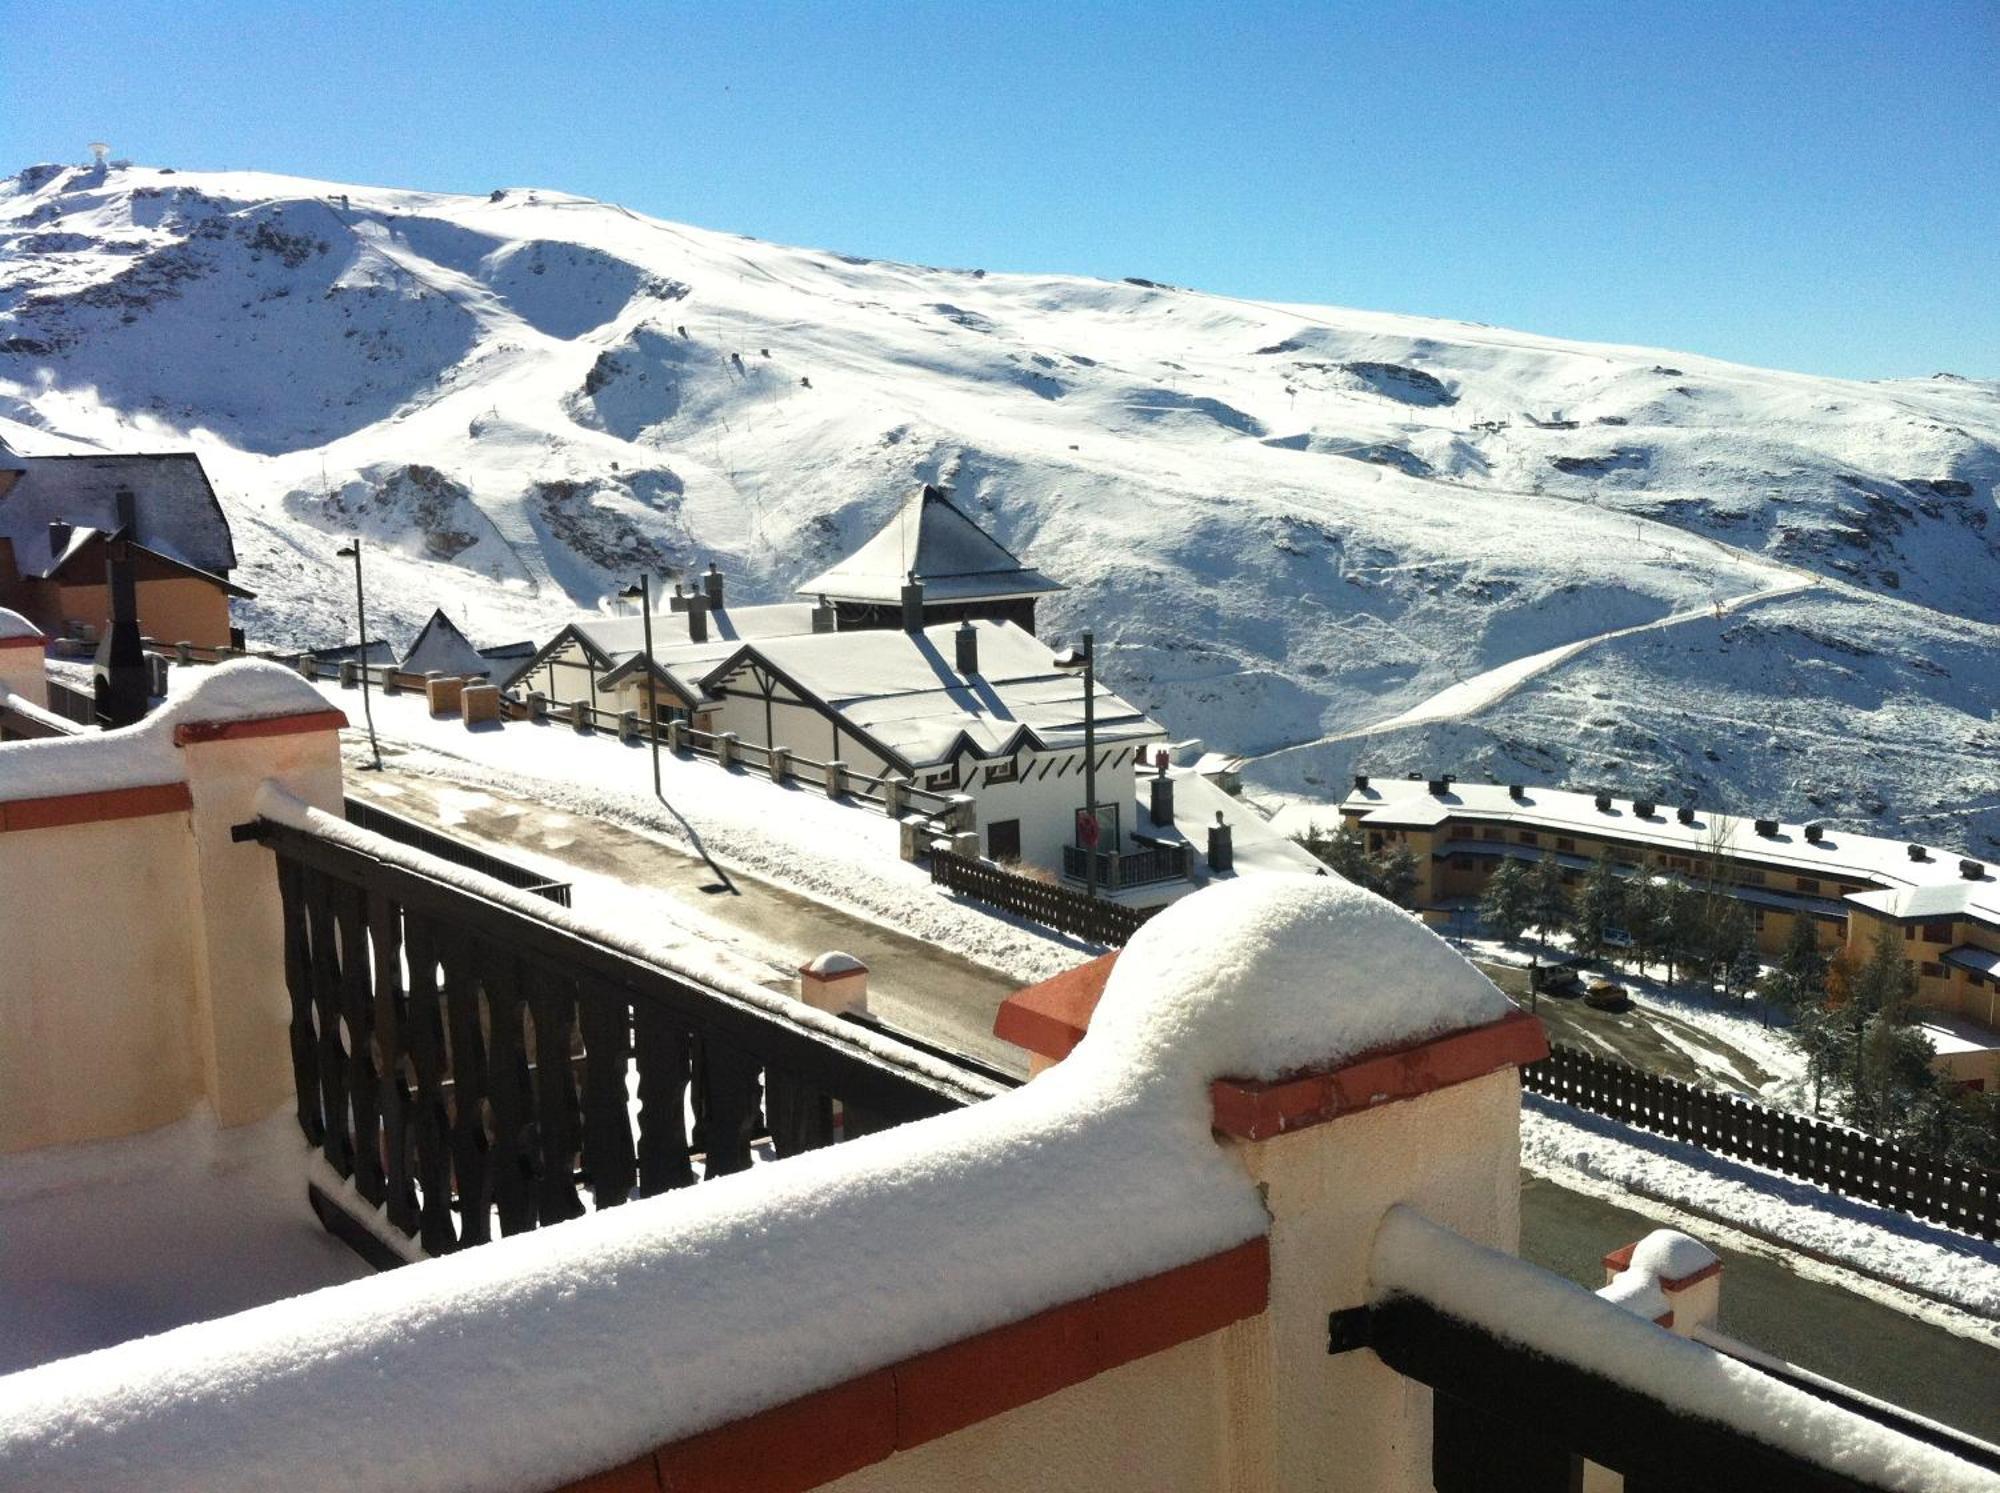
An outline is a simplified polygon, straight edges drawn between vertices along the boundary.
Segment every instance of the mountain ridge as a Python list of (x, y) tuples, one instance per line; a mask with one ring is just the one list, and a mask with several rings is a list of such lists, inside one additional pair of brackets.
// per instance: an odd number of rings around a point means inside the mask
[[(331, 551), (353, 531), (370, 541), (371, 585), (387, 622), (411, 633), (441, 599), (484, 642), (549, 631), (646, 569), (690, 569), (716, 558), (742, 600), (775, 599), (858, 543), (918, 481), (940, 481), (1005, 544), (1073, 587), (1044, 609), (1052, 633), (1096, 623), (1113, 680), (1180, 734), (1253, 756), (1252, 786), (1277, 795), (1324, 796), (1356, 767), (1532, 775), (1890, 825), (1982, 850), (2000, 842), (2000, 793), (1985, 758), (2000, 742), (2000, 382), (1954, 378), (1862, 382), (1763, 370), (1692, 354), (1576, 342), (1439, 319), (1233, 299), (1146, 282), (940, 269), (777, 246), (533, 187), (468, 198), (273, 176), (116, 166), (33, 168), (0, 182), (0, 427), (15, 443), (192, 444), (209, 464), (237, 527), (253, 632), (283, 644), (335, 641), (351, 629)], [(1574, 643), (1585, 645), (1458, 718), (1407, 720), (1454, 683)], [(1795, 584), (1806, 588), (1705, 617), (1704, 610)]]

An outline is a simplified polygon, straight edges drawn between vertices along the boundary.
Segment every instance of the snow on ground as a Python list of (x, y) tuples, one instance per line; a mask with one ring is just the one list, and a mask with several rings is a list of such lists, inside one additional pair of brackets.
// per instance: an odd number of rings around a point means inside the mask
[[(1073, 588), (1044, 606), (1047, 633), (1096, 624), (1106, 680), (1181, 735), (1236, 754), (1289, 749), (1252, 769), (1261, 787), (1311, 795), (1354, 767), (1496, 770), (1652, 793), (1671, 781), (1884, 829), (1900, 822), (1975, 853), (2000, 829), (2000, 805), (1979, 772), (2000, 698), (2000, 384), (1954, 377), (1862, 383), (1758, 370), (1695, 355), (1572, 342), (1456, 321), (1230, 299), (1168, 286), (867, 261), (661, 222), (562, 192), (517, 187), (473, 197), (350, 186), (278, 175), (36, 167), (0, 181), (0, 430), (24, 448), (196, 446), (232, 515), (253, 635), (279, 643), (331, 643), (350, 635), (347, 575), (333, 551), (352, 532), (369, 539), (370, 594), (385, 632), (400, 645), (443, 597), (478, 642), (539, 636), (635, 577), (719, 560), (742, 600), (774, 600), (851, 550), (919, 480), (944, 480), (1000, 540)], [(1813, 590), (1717, 617), (1714, 604), (1810, 578)], [(1415, 711), (1379, 735), (1329, 741)]]
[[(672, 812), (652, 796), (650, 751), (606, 733), (580, 734), (566, 724), (518, 722), (470, 731), (457, 719), (433, 720), (418, 694), (378, 695), (373, 705), (379, 737), (406, 749), (398, 765), (467, 785), (494, 788), (580, 817), (600, 817), (661, 839), (685, 853), (702, 847), (718, 861), (943, 947), (1027, 983), (1046, 978), (1102, 950), (953, 898), (933, 887), (927, 871), (899, 859), (899, 823), (868, 807), (832, 801), (810, 788), (777, 785), (751, 771), (725, 770), (710, 761), (661, 754), (663, 790)], [(358, 693), (328, 682), (318, 686), (324, 696), (360, 721)]]
[(370, 1267), (324, 1231), (305, 1201), (308, 1149), (288, 1108), (257, 1124), (221, 1129), (207, 1112), (132, 1138), (0, 1157), (0, 1375), (372, 1275)]
[[(552, 1487), (667, 1442), (1108, 1287), (1171, 1269), (1263, 1235), (1270, 1224), (1256, 1186), (1212, 1137), (1211, 1080), (1226, 1075), (1269, 1077), (1492, 1021), (1507, 1008), (1501, 995), (1415, 920), (1335, 878), (1272, 878), (1209, 888), (1141, 930), (1118, 963), (1084, 1042), (1033, 1084), (935, 1118), (349, 1285), (0, 1379), (0, 1479), (20, 1485), (224, 1493), (268, 1486), (273, 1467), (302, 1466), (354, 1493)], [(328, 1406), (365, 1406), (366, 1436)]]
[[(1614, 1122), (1533, 1094), (1522, 1095), (1522, 1163), (1527, 1169), (1557, 1184), (1619, 1200), (1627, 1193), (1662, 1201), (1848, 1269), (1835, 1276), (1841, 1285), (1870, 1294), (1870, 1277), (1949, 1304), (1986, 1320), (1979, 1333), (2000, 1347), (2000, 1246), (1855, 1200), (1842, 1198), (1819, 1187)], [(1908, 1298), (1887, 1298), (1907, 1310)], [(1964, 1332), (1963, 1320), (1945, 1323)]]

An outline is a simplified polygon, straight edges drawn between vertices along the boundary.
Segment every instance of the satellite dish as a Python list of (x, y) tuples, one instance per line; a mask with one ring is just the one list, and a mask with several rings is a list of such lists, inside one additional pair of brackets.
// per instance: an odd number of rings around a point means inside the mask
[(92, 141), (88, 147), (94, 158), (95, 165), (101, 168), (107, 164), (107, 160), (111, 147), (108, 143), (100, 141)]

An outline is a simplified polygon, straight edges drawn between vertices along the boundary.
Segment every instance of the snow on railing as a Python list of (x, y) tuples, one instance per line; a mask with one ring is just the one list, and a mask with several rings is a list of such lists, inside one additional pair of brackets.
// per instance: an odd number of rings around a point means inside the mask
[[(1218, 1078), (1275, 1079), (1397, 1044), (1491, 1024), (1511, 1009), (1497, 991), (1417, 921), (1370, 894), (1332, 879), (1259, 878), (1197, 893), (1127, 947), (1078, 1049), (1032, 1084), (971, 1107), (566, 1225), (17, 1375), (0, 1396), (0, 1469), (19, 1486), (230, 1490), (268, 1487), (273, 1468), (309, 1469), (310, 1481), (359, 1493), (414, 1493), (442, 1487), (552, 1487), (700, 1432), (1054, 1307), (1217, 1255), (1264, 1236), (1270, 1223), (1258, 1187), (1214, 1138), (1211, 1085)], [(556, 923), (574, 916), (540, 903), (528, 911)], [(360, 835), (346, 825), (314, 823), (333, 836)]]
[[(2000, 1476), (1824, 1400), (1648, 1321), (1644, 1281), (1630, 1281), (1632, 1301), (1611, 1301), (1511, 1256), (1478, 1246), (1401, 1205), (1388, 1211), (1377, 1231), (1370, 1264), (1374, 1296), (1366, 1340), (1385, 1363), (1438, 1391), (1436, 1434), (1450, 1463), (1466, 1430), (1454, 1417), (1461, 1406), (1474, 1410), (1487, 1458), (1511, 1459), (1520, 1450), (1494, 1439), (1496, 1428), (1515, 1427), (1526, 1440), (1566, 1448), (1604, 1466), (1665, 1486), (1694, 1485), (1710, 1477), (1740, 1487), (1753, 1468), (1769, 1488), (1843, 1485), (1908, 1493), (2000, 1490)], [(1440, 1480), (1441, 1493), (1477, 1486), (1475, 1481)], [(1572, 1486), (1556, 1466), (1547, 1486)]]

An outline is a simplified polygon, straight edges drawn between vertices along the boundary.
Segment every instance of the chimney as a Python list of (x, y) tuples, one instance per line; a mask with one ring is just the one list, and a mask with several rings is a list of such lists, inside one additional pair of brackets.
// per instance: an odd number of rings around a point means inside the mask
[(1928, 860), (1928, 851), (1924, 845), (1917, 843), (1910, 843), (1907, 847), (1908, 858), (1914, 862), (1923, 862)]
[(708, 639), (708, 618), (709, 600), (700, 594), (691, 594), (686, 600), (689, 640), (694, 643), (705, 643)]
[(1637, 817), (1644, 818), (1653, 818), (1657, 806), (1653, 801), (1641, 800), (1634, 800), (1634, 812)]
[(1960, 859), (1959, 866), (1961, 875), (1965, 880), (1978, 881), (1985, 879), (1986, 869), (1984, 863), (1974, 859)]
[(69, 544), (73, 531), (73, 526), (65, 520), (51, 520), (48, 525), (48, 538), (51, 563), (60, 557)]
[(1812, 823), (1804, 826), (1804, 836), (1807, 842), (1817, 845), (1823, 841), (1824, 829), (1822, 825), (1817, 823)]
[(1683, 805), (1677, 809), (1677, 820), (1684, 825), (1693, 825), (1695, 818), (1695, 809), (1691, 806)]
[[(149, 703), (149, 675), (137, 616), (136, 589), (129, 539), (116, 538), (106, 546), (106, 566), (110, 611), (108, 625), (95, 654), (94, 687), (97, 721), (110, 729), (135, 724), (145, 716)], [(130, 493), (120, 490), (121, 519), (129, 513)]]
[(978, 633), (969, 620), (962, 620), (955, 634), (955, 667), (960, 674), (968, 677), (979, 675)]
[(721, 611), (725, 608), (724, 593), (724, 577), (715, 564), (711, 560), (708, 570), (702, 579), (707, 605), (712, 610)]
[(1174, 780), (1164, 776), (1157, 776), (1150, 780), (1150, 814), (1155, 827), (1171, 826), (1174, 822)]
[(1525, 787), (1519, 784), (1511, 784), (1508, 788), (1509, 798), (1517, 802), (1525, 801), (1527, 795)]
[(1755, 833), (1759, 836), (1769, 838), (1774, 838), (1778, 835), (1780, 824), (1776, 819), (1755, 819), (1754, 824)]
[(909, 633), (918, 633), (923, 629), (924, 595), (924, 585), (912, 575), (903, 586), (901, 593), (903, 630)]
[(1231, 827), (1225, 822), (1223, 811), (1217, 810), (1216, 821), (1207, 831), (1207, 860), (1212, 874), (1224, 874), (1233, 870), (1233, 836)]
[(1365, 792), (1369, 786), (1369, 777), (1365, 774), (1354, 774), (1352, 781), (1355, 792)]
[(1429, 794), (1433, 796), (1443, 796), (1449, 791), (1450, 779), (1441, 777), (1428, 780), (1427, 787)]
[(1612, 807), (1612, 799), (1610, 794), (1600, 792), (1595, 795), (1594, 801), (1596, 809), (1600, 812), (1610, 812)]
[(114, 504), (116, 516), (116, 525), (119, 530), (125, 531), (128, 538), (136, 538), (136, 534), (132, 532), (136, 527), (136, 496), (129, 486), (122, 486), (114, 492)]
[(824, 595), (820, 595), (811, 613), (811, 629), (813, 633), (830, 633), (836, 630), (836, 611)]

